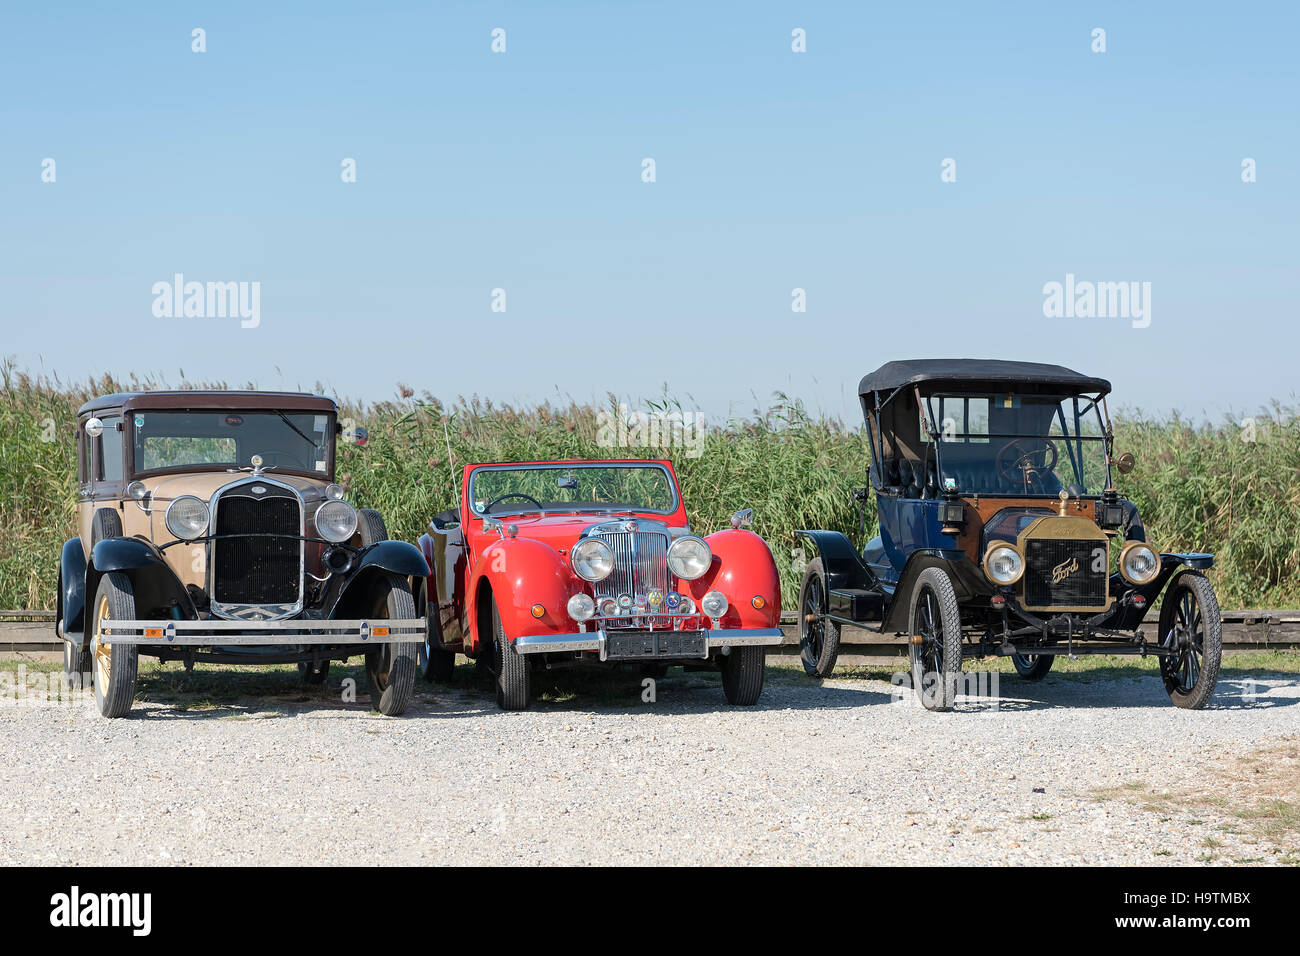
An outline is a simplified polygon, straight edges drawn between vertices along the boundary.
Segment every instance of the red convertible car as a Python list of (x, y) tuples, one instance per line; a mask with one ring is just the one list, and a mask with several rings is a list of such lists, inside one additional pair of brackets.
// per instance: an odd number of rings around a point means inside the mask
[(464, 653), (494, 677), (499, 707), (513, 711), (527, 707), (531, 672), (560, 666), (637, 664), (653, 675), (673, 665), (720, 671), (728, 702), (752, 706), (762, 693), (766, 647), (780, 643), (780, 590), (775, 562), (764, 540), (744, 527), (752, 516), (748, 509), (735, 513), (731, 528), (703, 538), (691, 533), (675, 473), (667, 461), (610, 460), (468, 465), (464, 470), (460, 506), (436, 515), (419, 544), (431, 571), (424, 603), (428, 626), (422, 662), (427, 679), (449, 679), (456, 653)]

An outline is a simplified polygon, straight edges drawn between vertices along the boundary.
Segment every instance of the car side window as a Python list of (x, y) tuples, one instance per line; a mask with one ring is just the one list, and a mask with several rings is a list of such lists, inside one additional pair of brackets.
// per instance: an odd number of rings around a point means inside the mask
[(97, 442), (99, 447), (98, 462), (98, 479), (107, 482), (121, 481), (123, 477), (123, 447), (122, 434), (119, 429), (122, 420), (120, 416), (102, 418), (103, 431)]

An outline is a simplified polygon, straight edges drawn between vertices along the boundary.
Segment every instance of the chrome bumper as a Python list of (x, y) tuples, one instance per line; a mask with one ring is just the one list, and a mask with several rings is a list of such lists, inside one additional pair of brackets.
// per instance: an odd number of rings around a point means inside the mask
[[(514, 645), (519, 654), (596, 651), (602, 661), (607, 659), (607, 635), (604, 628), (596, 631), (564, 634), (526, 635), (515, 638)], [(707, 637), (704, 657), (708, 657), (714, 650), (740, 646), (769, 646), (782, 644), (784, 636), (780, 628), (759, 629), (720, 629), (704, 631)], [(637, 633), (657, 633), (648, 631)], [(663, 633), (681, 633), (665, 631)]]
[(121, 620), (105, 622), (104, 635), (109, 644), (134, 644), (145, 646), (202, 645), (293, 645), (380, 644), (424, 640), (426, 624), (425, 618), (383, 620), (312, 620), (298, 619), (263, 622), (216, 620)]

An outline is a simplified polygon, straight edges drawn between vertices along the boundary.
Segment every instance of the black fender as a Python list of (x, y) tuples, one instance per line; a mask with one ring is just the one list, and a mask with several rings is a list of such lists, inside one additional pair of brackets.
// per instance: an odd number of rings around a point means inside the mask
[(60, 577), (56, 610), (56, 622), (60, 620), (64, 638), (79, 647), (84, 638), (87, 571), (85, 555), (81, 540), (78, 536), (69, 540), (63, 545), (60, 562)]
[(894, 590), (882, 623), (882, 633), (904, 633), (907, 629), (910, 610), (910, 597), (916, 580), (923, 571), (932, 567), (941, 567), (947, 572), (959, 602), (965, 603), (994, 592), (993, 586), (984, 575), (981, 567), (970, 559), (964, 550), (957, 549), (919, 549), (909, 556)]
[(341, 579), (325, 613), (325, 617), (346, 619), (355, 616), (367, 616), (370, 610), (360, 610), (376, 576), (388, 574), (404, 578), (424, 579), (429, 575), (428, 566), (419, 548), (407, 542), (388, 540), (370, 545), (358, 554), (352, 570)]
[(836, 531), (799, 529), (794, 532), (796, 541), (806, 541), (816, 557), (821, 557), (825, 579), (825, 586), (828, 592), (833, 589), (858, 588), (872, 588), (875, 584), (874, 576), (847, 536)]
[(1111, 576), (1111, 594), (1122, 595), (1128, 593), (1140, 595), (1146, 598), (1144, 606), (1140, 608), (1130, 605), (1123, 608), (1116, 621), (1109, 625), (1119, 630), (1134, 630), (1141, 624), (1163, 590), (1180, 569), (1206, 570), (1214, 566), (1214, 554), (1191, 552), (1161, 552), (1161, 569), (1156, 577), (1146, 585), (1134, 586), (1117, 573)]
[(198, 616), (192, 600), (184, 585), (167, 563), (162, 551), (153, 543), (139, 537), (104, 538), (94, 545), (86, 575), (85, 596), (92, 601), (100, 579), (104, 573), (117, 572), (125, 574), (131, 581), (138, 613), (144, 616), (163, 616), (163, 609), (177, 607), (182, 618), (192, 620)]

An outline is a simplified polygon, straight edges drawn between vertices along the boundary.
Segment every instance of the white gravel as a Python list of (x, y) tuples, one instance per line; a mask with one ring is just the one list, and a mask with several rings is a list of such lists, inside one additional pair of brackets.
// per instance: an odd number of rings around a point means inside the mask
[(1213, 709), (1191, 713), (1171, 707), (1155, 675), (1093, 681), (1054, 676), (1034, 685), (1003, 675), (997, 711), (981, 702), (944, 715), (926, 712), (909, 696), (892, 703), (889, 683), (835, 678), (820, 687), (783, 668), (769, 667), (769, 685), (756, 709), (730, 708), (712, 676), (674, 673), (658, 684), (658, 702), (642, 704), (635, 675), (617, 701), (591, 694), (506, 715), (479, 689), (422, 688), (408, 715), (389, 719), (321, 695), (308, 701), (254, 699), (204, 712), (145, 703), (127, 720), (105, 722), (82, 706), (0, 706), (0, 860), (3, 864), (660, 863), (948, 863), (1188, 864), (1203, 859), (1209, 839), (1224, 862), (1268, 855), (1248, 834), (1223, 833), (1228, 814), (1194, 807), (1147, 811), (1128, 799), (1097, 796), (1100, 788), (1203, 785), (1212, 768), (1300, 734), (1300, 680), (1273, 675), (1253, 685), (1223, 679)]

